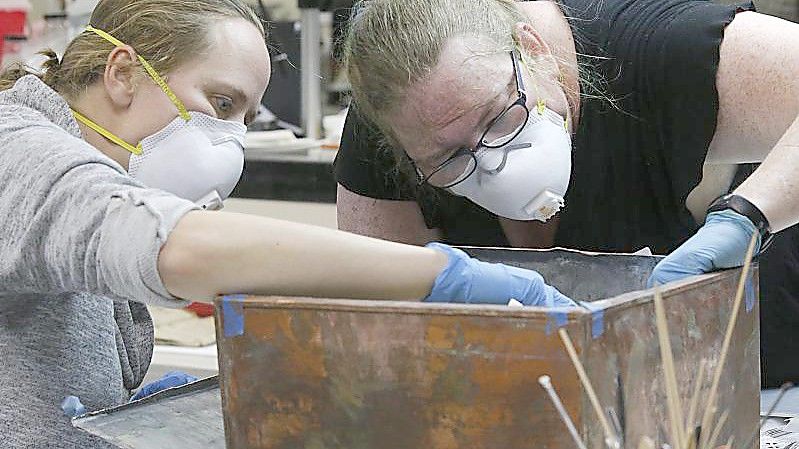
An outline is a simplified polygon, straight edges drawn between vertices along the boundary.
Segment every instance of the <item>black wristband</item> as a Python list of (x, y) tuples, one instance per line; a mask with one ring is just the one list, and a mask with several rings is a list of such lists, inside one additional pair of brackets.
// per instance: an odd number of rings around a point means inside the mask
[(773, 236), (768, 220), (759, 208), (746, 199), (740, 196), (732, 194), (727, 194), (718, 198), (712, 202), (707, 211), (708, 214), (714, 212), (730, 209), (748, 218), (755, 226), (761, 237), (761, 244), (759, 253), (763, 253), (773, 241)]

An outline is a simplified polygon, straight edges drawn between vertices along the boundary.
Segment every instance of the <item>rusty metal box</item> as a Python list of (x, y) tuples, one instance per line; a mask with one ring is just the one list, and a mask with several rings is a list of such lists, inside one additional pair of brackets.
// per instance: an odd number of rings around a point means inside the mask
[[(466, 248), (478, 258), (535, 269), (569, 297), (592, 302), (592, 310), (539, 308), (283, 297), (227, 297), (217, 301), (217, 330), (226, 440), (229, 448), (308, 449), (438, 449), (571, 448), (575, 447), (537, 378), (548, 373), (589, 448), (604, 448), (602, 428), (557, 333), (559, 327), (567, 328), (602, 404), (618, 416), (628, 448), (637, 447), (642, 436), (652, 437), (658, 447), (668, 439), (668, 415), (653, 303), (654, 291), (645, 289), (645, 281), (658, 259), (646, 256), (594, 254), (562, 250), (550, 251)], [(685, 409), (697, 381), (703, 389), (711, 384), (711, 375), (697, 376), (701, 359), (711, 371), (716, 368), (738, 281), (740, 269), (700, 276), (662, 288), (680, 393)], [(757, 426), (759, 401), (759, 327), (756, 270), (746, 285), (745, 309), (740, 312), (719, 388), (719, 410), (730, 413), (719, 440), (747, 441)]]

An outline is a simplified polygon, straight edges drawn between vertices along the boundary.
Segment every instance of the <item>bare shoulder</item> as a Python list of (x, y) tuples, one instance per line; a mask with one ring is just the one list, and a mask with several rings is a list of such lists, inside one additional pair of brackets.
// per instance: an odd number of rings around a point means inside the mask
[(708, 157), (708, 162), (724, 163), (722, 162), (761, 161), (799, 114), (799, 25), (777, 18), (753, 12), (744, 12), (739, 14), (726, 29), (720, 49), (720, 60), (717, 75), (717, 88), (719, 95), (719, 111), (716, 130)]

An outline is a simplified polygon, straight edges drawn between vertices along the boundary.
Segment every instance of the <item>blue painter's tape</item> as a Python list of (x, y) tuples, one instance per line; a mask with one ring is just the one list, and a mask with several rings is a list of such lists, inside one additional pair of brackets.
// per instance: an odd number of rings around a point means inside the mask
[(600, 337), (604, 332), (604, 309), (600, 308), (592, 312), (592, 338), (595, 339)]
[(568, 322), (568, 313), (563, 311), (556, 311), (547, 312), (547, 318), (546, 334), (549, 335), (554, 332), (561, 327), (565, 326)]
[(592, 338), (595, 339), (603, 335), (604, 331), (604, 307), (590, 302), (583, 301), (579, 301), (579, 305), (591, 313), (591, 328)]
[(747, 279), (745, 283), (745, 291), (746, 311), (750, 313), (753, 309), (756, 301), (756, 297), (753, 278), (752, 274), (749, 274)]
[(565, 312), (553, 312), (553, 313), (555, 320), (556, 326), (559, 328), (565, 326), (568, 322), (568, 314)]
[(223, 309), (223, 333), (225, 337), (232, 337), (244, 335), (243, 302), (245, 295), (231, 295), (223, 297), (222, 303)]

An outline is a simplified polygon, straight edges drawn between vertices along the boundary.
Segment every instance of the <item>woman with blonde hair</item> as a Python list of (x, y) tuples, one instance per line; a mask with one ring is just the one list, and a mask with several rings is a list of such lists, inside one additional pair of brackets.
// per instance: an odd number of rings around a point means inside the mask
[[(659, 264), (650, 282), (662, 283), (709, 271), (741, 265), (753, 235), (762, 253), (774, 233), (799, 223), (799, 152), (799, 25), (756, 13), (752, 4), (727, 5), (701, 0), (564, 0), (519, 2), (511, 0), (362, 0), (354, 7), (344, 52), (353, 89), (353, 100), (336, 163), (340, 229), (399, 242), (422, 244), (435, 239), (458, 244), (546, 247), (555, 245), (595, 251), (636, 251), (644, 247), (669, 256)], [(799, 322), (799, 232), (791, 227), (761, 259), (765, 382), (771, 386), (799, 378), (799, 363), (783, 354), (799, 350), (795, 332)], [(759, 162), (763, 164), (747, 179), (743, 163)]]
[(215, 211), (235, 186), (242, 171), (244, 126), (252, 117), (268, 83), (270, 68), (262, 24), (240, 0), (101, 0), (92, 15), (89, 27), (71, 42), (60, 61), (53, 53), (42, 75), (28, 74), (23, 67), (13, 67), (0, 77), (0, 260), (0, 356), (5, 364), (0, 375), (0, 418), (7, 447), (83, 448), (105, 447), (104, 443), (75, 430), (58, 406), (66, 396), (78, 396), (89, 411), (127, 402), (147, 371), (153, 348), (152, 322), (143, 303), (179, 307), (194, 299), (208, 301), (220, 294), (237, 293), (507, 304), (512, 297), (530, 306), (573, 305), (533, 271), (478, 261), (444, 244), (419, 248), (276, 220)]

